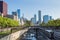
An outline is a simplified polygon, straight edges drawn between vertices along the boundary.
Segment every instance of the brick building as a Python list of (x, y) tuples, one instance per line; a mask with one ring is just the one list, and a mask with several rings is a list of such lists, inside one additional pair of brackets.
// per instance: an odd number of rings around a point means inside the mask
[(3, 1), (0, 1), (0, 13), (4, 15), (2, 16), (6, 16), (7, 14), (7, 3)]

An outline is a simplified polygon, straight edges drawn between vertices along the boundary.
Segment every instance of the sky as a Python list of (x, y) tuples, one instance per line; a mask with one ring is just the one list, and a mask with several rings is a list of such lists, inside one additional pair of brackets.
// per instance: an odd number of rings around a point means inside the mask
[(51, 17), (55, 19), (60, 18), (60, 0), (4, 0), (8, 5), (8, 14), (11, 14), (13, 12), (11, 11), (16, 11), (18, 9), (22, 10), (21, 11), (21, 17), (24, 13), (24, 17), (30, 20), (33, 16), (34, 18), (34, 14), (36, 14), (37, 15), (37, 19), (38, 19), (38, 10), (41, 10), (42, 19), (44, 15), (46, 15), (53, 16)]

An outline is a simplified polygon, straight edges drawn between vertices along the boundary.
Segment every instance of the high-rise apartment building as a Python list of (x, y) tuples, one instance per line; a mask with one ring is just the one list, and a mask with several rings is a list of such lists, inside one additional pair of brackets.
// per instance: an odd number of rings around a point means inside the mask
[(0, 13), (4, 15), (2, 16), (6, 16), (7, 14), (7, 3), (1, 0), (0, 1)]
[(39, 9), (38, 14), (38, 21), (40, 25), (41, 23), (41, 11)]
[(36, 25), (36, 13), (34, 16), (34, 22)]

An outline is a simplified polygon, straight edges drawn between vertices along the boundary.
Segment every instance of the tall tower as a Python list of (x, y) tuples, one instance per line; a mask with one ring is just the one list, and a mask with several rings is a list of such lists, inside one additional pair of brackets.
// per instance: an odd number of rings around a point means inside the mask
[(18, 17), (19, 20), (20, 18), (20, 9), (17, 9)]
[(48, 23), (49, 19), (50, 21), (50, 16), (46, 15), (43, 16), (43, 21), (44, 23)]
[(2, 0), (0, 0), (0, 13), (4, 15), (2, 16), (6, 16), (7, 14), (7, 3)]
[(50, 16), (50, 20), (52, 20), (52, 16)]
[(17, 12), (12, 12), (13, 16), (13, 19), (17, 21), (18, 21)]
[(38, 14), (38, 23), (41, 24), (41, 11), (39, 9)]
[(34, 21), (36, 25), (36, 13), (34, 16)]

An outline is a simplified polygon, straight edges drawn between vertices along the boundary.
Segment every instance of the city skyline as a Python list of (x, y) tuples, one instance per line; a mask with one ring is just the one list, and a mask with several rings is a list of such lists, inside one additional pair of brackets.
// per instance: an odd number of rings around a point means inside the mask
[[(11, 14), (11, 12), (17, 10), (18, 8), (21, 9), (21, 17), (24, 12), (25, 17), (24, 15), (24, 17), (28, 18), (26, 19), (31, 19), (31, 16), (32, 18), (34, 14), (37, 14), (38, 16), (38, 10), (41, 10), (42, 12), (42, 17), (44, 15), (48, 15), (53, 16), (54, 19), (60, 18), (60, 15), (58, 15), (60, 12), (59, 9), (60, 11), (60, 7), (59, 3), (60, 5), (60, 0), (17, 0), (19, 1), (15, 0), (5, 0), (3, 1), (7, 2), (8, 6), (8, 13)], [(37, 16), (37, 18), (38, 18), (38, 17)], [(58, 14), (57, 14), (57, 13), (58, 13)]]

